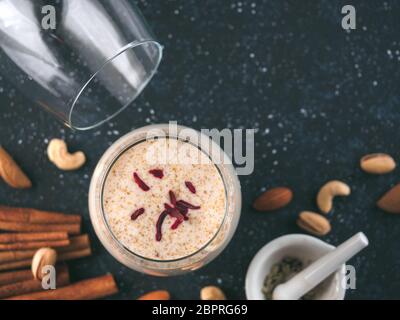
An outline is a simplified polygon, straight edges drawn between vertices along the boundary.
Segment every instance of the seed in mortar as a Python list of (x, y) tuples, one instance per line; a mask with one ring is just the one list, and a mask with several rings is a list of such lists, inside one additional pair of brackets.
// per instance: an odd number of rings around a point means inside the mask
[[(296, 258), (290, 257), (285, 257), (280, 261), (276, 263), (272, 266), (270, 271), (265, 278), (263, 287), (262, 291), (266, 300), (272, 300), (274, 291), (277, 286), (286, 282), (298, 273), (303, 270), (305, 266), (302, 261)], [(321, 289), (324, 284), (323, 282), (316, 287), (304, 295), (300, 300), (313, 300)]]

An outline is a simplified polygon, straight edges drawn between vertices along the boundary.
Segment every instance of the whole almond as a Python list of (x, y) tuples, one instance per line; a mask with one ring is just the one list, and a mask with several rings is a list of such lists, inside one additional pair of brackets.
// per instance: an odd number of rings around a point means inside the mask
[(308, 232), (315, 235), (319, 236), (323, 236), (329, 233), (331, 229), (331, 226), (328, 220), (324, 217), (316, 213), (308, 211), (304, 211), (302, 212), (301, 212), (297, 221), (298, 226)]
[(373, 154), (368, 154), (361, 158), (360, 163), (361, 168), (366, 172), (373, 174), (384, 174), (388, 173), (392, 171), (396, 168), (396, 164), (394, 160), (390, 155), (382, 153), (375, 153)]
[(8, 153), (5, 149), (0, 146), (0, 175), (9, 186), (20, 189), (27, 188), (31, 188), (32, 184), (30, 180), (21, 169), (18, 165)]
[(164, 290), (156, 290), (158, 291), (153, 291), (143, 295), (136, 300), (170, 300), (170, 295), (168, 291)]
[(278, 209), (284, 207), (290, 203), (293, 197), (293, 192), (289, 188), (283, 187), (277, 187), (268, 190), (262, 194), (254, 201), (253, 206), (255, 210), (262, 211), (270, 211)]
[(51, 248), (42, 248), (38, 250), (37, 250), (32, 260), (32, 264), (31, 267), (33, 275), (35, 279), (42, 279), (43, 273), (43, 267), (48, 265), (55, 266), (57, 258), (57, 254), (55, 250)]
[(223, 293), (221, 289), (215, 286), (207, 286), (202, 289), (200, 294), (201, 300), (226, 300), (225, 294)]
[(387, 212), (392, 213), (400, 213), (400, 184), (398, 184), (395, 186), (387, 192), (381, 197), (377, 203), (377, 206), (381, 209)]

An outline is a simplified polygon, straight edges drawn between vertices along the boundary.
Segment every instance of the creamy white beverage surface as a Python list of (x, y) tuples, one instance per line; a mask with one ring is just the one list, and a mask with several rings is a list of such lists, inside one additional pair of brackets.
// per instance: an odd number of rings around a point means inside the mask
[[(216, 167), (208, 157), (196, 147), (184, 141), (163, 138), (158, 140), (145, 141), (138, 144), (125, 151), (112, 166), (105, 181), (103, 193), (103, 206), (106, 219), (111, 230), (118, 241), (132, 252), (146, 258), (157, 260), (171, 260), (185, 257), (196, 252), (205, 246), (217, 233), (223, 221), (226, 208), (226, 199), (224, 183)], [(172, 153), (179, 161), (164, 161), (165, 159), (155, 156), (164, 150), (166, 146), (170, 151), (177, 147), (183, 152)], [(180, 157), (186, 158), (179, 162)]]

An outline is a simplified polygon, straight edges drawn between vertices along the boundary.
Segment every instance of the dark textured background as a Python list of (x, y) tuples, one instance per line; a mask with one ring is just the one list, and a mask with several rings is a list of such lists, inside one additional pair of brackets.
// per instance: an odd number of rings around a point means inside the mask
[[(361, 155), (373, 152), (387, 152), (400, 160), (399, 101), (400, 66), (399, 17), (400, 3), (396, 1), (350, 1), (357, 9), (357, 29), (346, 33), (341, 27), (341, 7), (350, 2), (334, 1), (207, 1), (181, 0), (177, 1), (139, 1), (139, 5), (158, 38), (165, 46), (165, 55), (158, 73), (144, 93), (123, 115), (96, 130), (83, 133), (70, 131), (28, 100), (0, 77), (0, 141), (32, 178), (35, 187), (26, 191), (15, 191), (0, 182), (0, 203), (80, 213), (84, 216), (84, 230), (90, 233), (94, 249), (93, 257), (70, 263), (73, 279), (77, 280), (110, 272), (114, 274), (121, 291), (115, 298), (132, 299), (149, 290), (164, 288), (170, 290), (175, 299), (198, 298), (200, 287), (210, 284), (220, 285), (230, 299), (244, 298), (244, 277), (250, 261), (259, 248), (277, 236), (300, 231), (294, 223), (300, 210), (316, 210), (314, 196), (321, 185), (329, 179), (342, 179), (352, 186), (352, 196), (336, 201), (334, 210), (329, 216), (334, 230), (323, 240), (336, 245), (358, 231), (364, 231), (370, 240), (370, 246), (351, 261), (357, 271), (357, 289), (346, 293), (349, 299), (379, 299), (400, 297), (400, 217), (383, 213), (374, 206), (378, 197), (398, 181), (399, 170), (385, 176), (369, 176), (360, 170), (358, 165)], [(175, 278), (154, 278), (127, 269), (114, 260), (99, 243), (90, 224), (87, 206), (87, 193), (91, 174), (100, 156), (112, 142), (132, 129), (151, 123), (162, 123), (170, 120), (196, 128), (257, 128), (255, 170), (252, 175), (240, 178), (243, 191), (242, 217), (237, 232), (228, 248), (213, 262), (199, 271)], [(79, 171), (66, 173), (57, 170), (47, 159), (45, 152), (49, 140), (55, 137), (65, 138), (72, 150), (84, 150), (88, 157), (88, 164)], [(276, 213), (256, 213), (251, 208), (252, 200), (265, 188), (283, 185), (290, 186), (296, 195), (290, 206)]]

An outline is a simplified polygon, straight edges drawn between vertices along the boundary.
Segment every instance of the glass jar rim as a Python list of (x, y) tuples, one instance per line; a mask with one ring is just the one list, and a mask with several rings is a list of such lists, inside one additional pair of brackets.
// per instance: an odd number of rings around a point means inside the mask
[[(120, 151), (108, 166), (101, 185), (101, 192), (100, 199), (101, 203), (102, 217), (107, 228), (113, 238), (123, 249), (127, 251), (131, 254), (139, 258), (150, 262), (161, 263), (169, 263), (178, 262), (189, 258), (194, 256), (208, 247), (208, 245), (212, 243), (219, 234), (223, 226), (227, 216), (228, 212), (228, 208), (227, 201), (225, 203), (225, 210), (223, 218), (218, 228), (213, 236), (201, 247), (195, 251), (187, 255), (174, 259), (165, 260), (154, 259), (146, 257), (134, 252), (125, 246), (115, 235), (110, 226), (106, 217), (103, 200), (105, 183), (110, 172), (113, 166), (120, 157), (126, 152), (130, 149), (139, 144), (144, 143), (148, 139), (142, 139), (128, 145), (121, 151)], [(216, 164), (213, 164), (216, 168), (220, 177), (221, 177), (224, 187), (224, 192), (226, 200), (228, 199), (227, 195), (227, 191), (226, 182), (220, 170)], [(161, 138), (170, 139), (176, 139), (185, 142), (190, 143), (181, 139), (177, 137), (167, 135), (167, 136)], [(200, 147), (191, 144), (196, 147), (207, 156), (208, 156)]]
[[(232, 196), (228, 193), (228, 189), (239, 190), (240, 194), (240, 184), (233, 167), (231, 163), (218, 164), (212, 161), (219, 173), (224, 184), (226, 201), (224, 217), (218, 229), (210, 240), (199, 249), (192, 253), (176, 259), (164, 260), (158, 260), (142, 256), (126, 248), (115, 236), (111, 230), (107, 222), (104, 211), (102, 198), (104, 185), (110, 169), (118, 158), (132, 146), (145, 140), (143, 137), (149, 131), (153, 129), (162, 130), (168, 136), (175, 138), (179, 138), (174, 134), (170, 134), (168, 124), (160, 124), (146, 126), (132, 131), (119, 139), (107, 150), (100, 160), (95, 170), (93, 176), (89, 193), (89, 200), (90, 216), (96, 232), (104, 246), (110, 251), (110, 246), (121, 251), (119, 253), (124, 255), (125, 259), (139, 259), (142, 261), (155, 264), (161, 267), (170, 263), (181, 263), (202, 253), (210, 246), (221, 233), (227, 223), (232, 223), (232, 218), (228, 219), (229, 213), (238, 214), (233, 221), (233, 228), (228, 228), (234, 231), (225, 238), (222, 242), (221, 250), (226, 246), (233, 234), (236, 229), (240, 214), (241, 203), (241, 199), (240, 195), (235, 198), (235, 203), (231, 204), (229, 200)], [(184, 129), (188, 129), (199, 138), (199, 145), (195, 145), (207, 156), (211, 156), (198, 147), (206, 141), (202, 140), (206, 138), (209, 143), (211, 142), (213, 148), (217, 148), (218, 152), (225, 158), (227, 156), (220, 146), (208, 136), (194, 129), (179, 125), (177, 128), (179, 132)], [(94, 222), (101, 216), (102, 230)], [(102, 237), (107, 236), (113, 243), (106, 242)], [(100, 214), (95, 212), (94, 207), (101, 211)], [(110, 252), (118, 261), (123, 262), (111, 252)], [(97, 172), (102, 172), (101, 178)], [(92, 203), (94, 198), (97, 203)], [(106, 230), (107, 234), (101, 233)], [(232, 205), (235, 209), (232, 212)]]
[[(100, 67), (82, 86), (76, 95), (73, 99), (71, 103), (71, 107), (68, 116), (68, 122), (67, 124), (70, 128), (81, 131), (91, 130), (109, 121), (115, 117), (123, 111), (141, 94), (144, 89), (155, 75), (161, 62), (163, 54), (163, 47), (158, 41), (147, 39), (149, 40), (134, 41), (128, 44), (123, 47), (114, 55), (106, 60)], [(72, 116), (76, 106), (79, 100), (83, 93), (89, 85), (104, 68), (106, 68), (110, 63), (128, 50), (133, 49), (140, 46), (146, 45), (147, 44), (152, 44), (157, 48), (158, 54), (156, 63), (155, 63), (151, 72), (143, 83), (141, 83), (140, 87), (127, 103), (126, 102), (123, 106), (113, 113), (105, 118), (97, 122), (92, 125), (83, 127), (73, 125)]]

